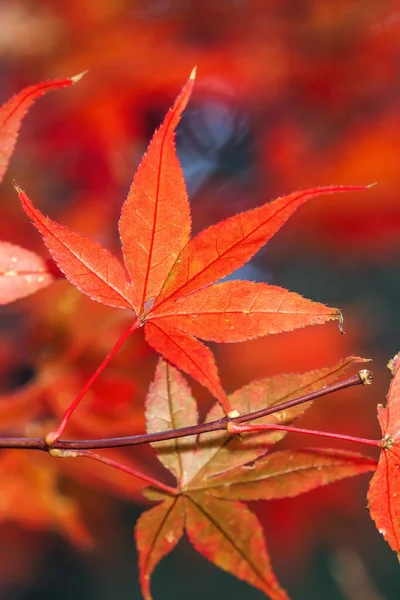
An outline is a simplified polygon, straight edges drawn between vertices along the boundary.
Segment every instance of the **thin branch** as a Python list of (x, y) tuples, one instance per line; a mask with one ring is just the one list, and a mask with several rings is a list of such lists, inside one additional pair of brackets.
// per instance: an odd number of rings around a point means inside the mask
[[(368, 370), (364, 369), (361, 370), (355, 375), (347, 379), (325, 387), (321, 389), (302, 396), (256, 412), (252, 413), (251, 420), (259, 418), (294, 407), (326, 395), (351, 387), (358, 385), (368, 385), (372, 383), (373, 377), (372, 373)], [(244, 415), (231, 420), (235, 422), (240, 423), (248, 421), (248, 415)]]
[[(122, 437), (82, 440), (58, 440), (51, 444), (47, 444), (48, 436), (44, 438), (0, 438), (0, 449), (11, 448), (42, 450), (42, 451), (61, 450), (74, 451), (133, 446), (185, 437), (213, 431), (226, 430), (229, 424), (240, 424), (273, 414), (289, 408), (315, 399), (340, 390), (359, 385), (366, 385), (372, 382), (372, 375), (370, 371), (362, 370), (358, 374), (340, 382), (327, 386), (321, 390), (304, 395), (292, 400), (288, 401), (231, 419), (224, 417), (218, 420), (197, 425), (161, 432)], [(363, 443), (370, 443), (375, 446), (382, 442), (373, 440), (367, 440)], [(299, 431), (296, 427), (292, 429)]]

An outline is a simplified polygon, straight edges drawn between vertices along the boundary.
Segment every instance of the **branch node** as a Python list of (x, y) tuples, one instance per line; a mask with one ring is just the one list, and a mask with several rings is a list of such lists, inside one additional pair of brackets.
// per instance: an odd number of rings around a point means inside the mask
[[(234, 434), (236, 435), (241, 433), (242, 427), (241, 425), (238, 425), (230, 421), (229, 421), (226, 426), (226, 429), (228, 433)], [(231, 411), (234, 412), (236, 411)]]
[(52, 447), (49, 451), (50, 456), (54, 457), (55, 458), (75, 458), (80, 456), (82, 454), (78, 451), (70, 450), (65, 450), (53, 448)]
[(358, 371), (358, 376), (363, 385), (371, 385), (373, 381), (373, 375), (371, 371), (365, 369)]
[(55, 431), (51, 431), (53, 432), (49, 432), (45, 437), (45, 442), (50, 448), (59, 438), (59, 436), (57, 432)]
[(233, 419), (239, 417), (240, 415), (239, 411), (235, 410), (229, 411), (227, 415), (229, 419)]

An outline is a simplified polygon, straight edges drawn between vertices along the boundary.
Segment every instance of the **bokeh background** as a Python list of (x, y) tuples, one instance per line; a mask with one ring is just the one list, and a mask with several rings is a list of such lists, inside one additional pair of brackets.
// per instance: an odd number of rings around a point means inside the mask
[[(198, 65), (198, 83), (177, 135), (178, 152), (187, 178), (195, 232), (223, 218), (292, 191), (318, 185), (379, 183), (368, 191), (316, 199), (300, 210), (274, 239), (236, 277), (277, 284), (344, 310), (346, 335), (341, 336), (335, 324), (270, 337), (248, 343), (214, 346), (223, 383), (228, 392), (255, 378), (279, 372), (303, 371), (329, 365), (350, 354), (373, 358), (374, 386), (319, 400), (302, 421), (303, 426), (377, 438), (376, 403), (384, 402), (389, 380), (386, 361), (399, 350), (400, 296), (400, 5), (392, 0), (4, 0), (0, 2), (0, 103), (26, 85), (90, 70), (80, 84), (39, 100), (27, 118), (1, 192), (0, 238), (47, 255), (39, 238), (22, 211), (11, 183), (14, 177), (45, 214), (95, 237), (118, 253), (117, 219), (135, 170), (151, 136), (194, 65)], [(134, 480), (102, 467), (77, 461), (57, 461), (31, 453), (3, 452), (0, 457), (0, 598), (7, 600), (140, 598), (132, 528), (145, 503)], [(49, 430), (78, 389), (103, 358), (128, 321), (123, 312), (96, 305), (64, 282), (2, 309), (0, 315), (0, 419), (3, 432), (35, 435)], [(252, 504), (265, 529), (274, 567), (293, 600), (393, 600), (400, 597), (398, 562), (376, 531), (366, 509), (367, 478), (363, 476), (291, 500)], [(78, 410), (67, 436), (90, 437), (143, 431), (143, 402), (157, 359), (138, 334), (129, 341)], [(184, 542), (157, 568), (153, 580), (154, 598), (263, 598), (262, 594), (210, 565)], [(149, 451), (127, 451), (122, 460), (141, 465), (151, 473), (163, 473)], [(193, 390), (205, 410), (211, 399), (195, 384)], [(311, 445), (314, 440), (291, 436), (285, 445)]]

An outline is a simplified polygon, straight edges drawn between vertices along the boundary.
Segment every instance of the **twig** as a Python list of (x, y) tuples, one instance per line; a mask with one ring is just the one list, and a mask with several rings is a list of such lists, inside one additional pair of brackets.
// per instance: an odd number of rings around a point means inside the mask
[[(227, 430), (229, 424), (240, 424), (273, 414), (343, 389), (360, 385), (366, 385), (372, 382), (372, 375), (370, 371), (362, 370), (358, 374), (340, 382), (327, 386), (321, 390), (304, 395), (292, 400), (288, 401), (231, 419), (224, 417), (218, 420), (197, 425), (148, 434), (141, 434), (132, 436), (79, 440), (58, 440), (51, 444), (47, 444), (48, 436), (41, 438), (0, 438), (0, 449), (15, 449), (38, 450), (49, 452), (53, 450), (63, 450), (74, 451), (133, 446), (185, 437), (220, 430)], [(378, 445), (379, 442), (371, 440), (372, 445)]]

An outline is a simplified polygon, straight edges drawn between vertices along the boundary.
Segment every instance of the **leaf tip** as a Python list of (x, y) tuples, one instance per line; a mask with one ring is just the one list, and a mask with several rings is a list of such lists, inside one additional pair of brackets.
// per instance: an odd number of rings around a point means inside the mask
[(74, 84), (78, 82), (86, 75), (88, 71), (86, 70), (72, 77), (70, 77), (70, 81)]
[(355, 355), (351, 355), (347, 358), (353, 362), (355, 363), (362, 362), (371, 362), (372, 360), (373, 359), (362, 357), (360, 357)]
[(198, 65), (194, 66), (190, 74), (189, 79), (190, 80), (195, 80), (197, 71), (197, 66)]
[(12, 183), (14, 188), (18, 194), (24, 193), (23, 192), (23, 191), (16, 181), (14, 179)]

